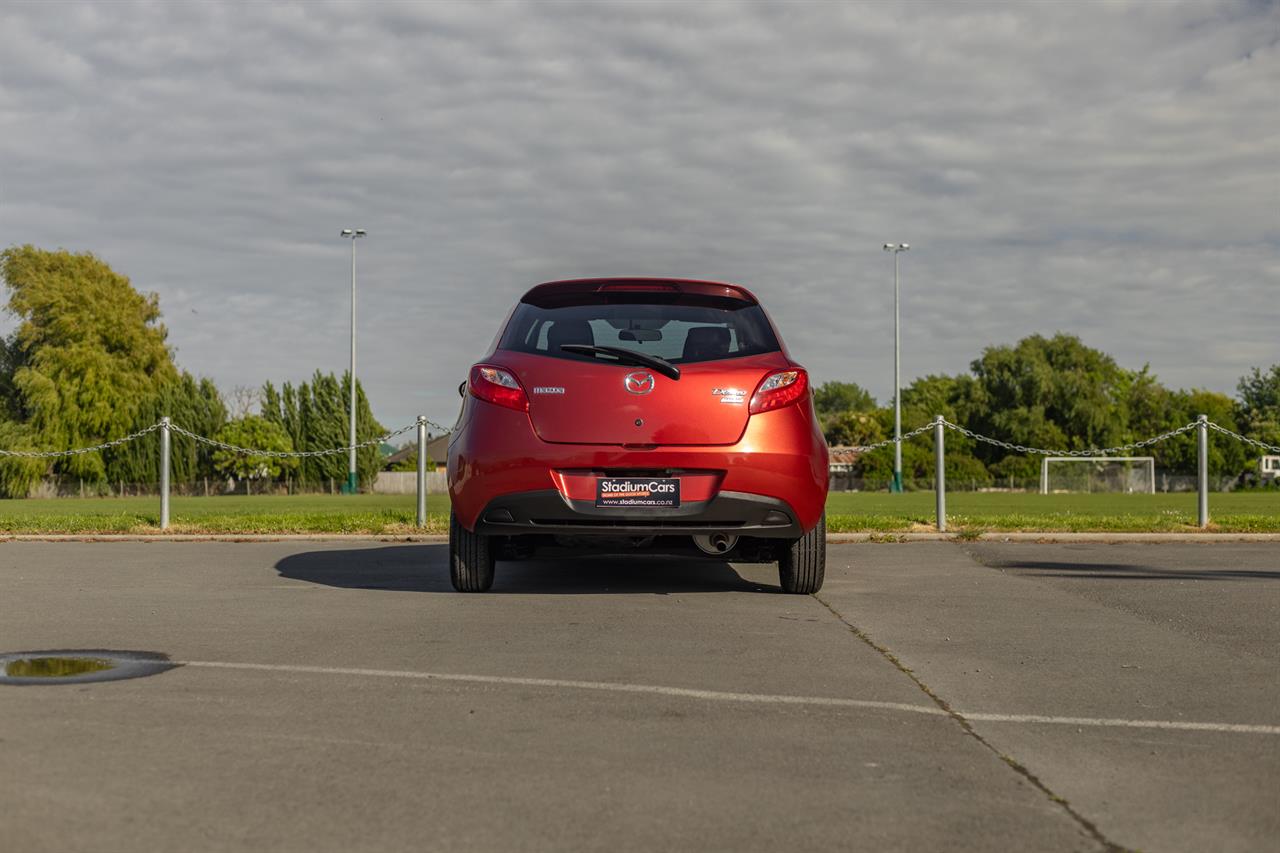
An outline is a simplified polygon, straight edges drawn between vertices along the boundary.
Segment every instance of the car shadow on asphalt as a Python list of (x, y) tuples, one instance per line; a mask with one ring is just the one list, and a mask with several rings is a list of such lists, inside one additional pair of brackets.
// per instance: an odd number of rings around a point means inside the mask
[[(657, 557), (619, 556), (594, 556), (498, 563), (491, 594), (652, 594), (718, 592), (775, 592), (774, 588), (745, 579), (726, 561)], [(431, 544), (351, 549), (328, 549), (292, 554), (276, 563), (275, 568), (281, 577), (338, 588), (455, 594), (449, 579), (447, 545)]]
[(1192, 580), (1215, 581), (1260, 580), (1280, 580), (1280, 570), (1225, 569), (1174, 569), (1123, 563), (1080, 563), (1061, 561), (1030, 561), (1009, 560), (988, 562), (991, 567), (1034, 576), (1063, 578), (1121, 580)]

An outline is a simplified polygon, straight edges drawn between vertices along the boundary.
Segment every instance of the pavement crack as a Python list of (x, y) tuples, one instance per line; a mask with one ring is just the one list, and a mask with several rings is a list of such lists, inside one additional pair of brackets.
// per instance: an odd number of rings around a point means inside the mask
[(970, 721), (933, 690), (911, 669), (886, 647), (878, 643), (865, 631), (855, 625), (826, 600), (816, 593), (813, 598), (849, 629), (852, 634), (874, 650), (911, 681), (970, 737), (992, 753), (1003, 763), (1041, 793), (1051, 802), (1063, 810), (1079, 827), (1108, 853), (1127, 853), (1130, 849), (1116, 843), (1107, 838), (1098, 827), (1017, 760), (1004, 753), (976, 731)]

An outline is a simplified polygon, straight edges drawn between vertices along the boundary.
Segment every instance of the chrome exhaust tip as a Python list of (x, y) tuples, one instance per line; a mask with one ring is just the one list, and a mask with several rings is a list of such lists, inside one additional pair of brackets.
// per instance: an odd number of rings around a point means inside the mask
[(738, 536), (721, 533), (706, 535), (696, 535), (692, 537), (693, 541), (697, 548), (708, 555), (717, 556), (725, 554), (735, 547), (738, 540)]

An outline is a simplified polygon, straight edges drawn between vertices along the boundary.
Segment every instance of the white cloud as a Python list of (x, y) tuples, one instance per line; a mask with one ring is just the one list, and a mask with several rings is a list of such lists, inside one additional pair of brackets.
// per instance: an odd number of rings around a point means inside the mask
[(816, 379), (854, 378), (885, 398), (891, 372), (891, 266), (879, 243), (906, 239), (916, 247), (903, 258), (905, 374), (961, 370), (985, 346), (1039, 331), (1070, 330), (1134, 367), (1147, 361), (1166, 382), (1230, 390), (1249, 364), (1280, 360), (1275, 328), (1280, 208), (1277, 8), (1257, 2), (1183, 4), (861, 5), (775, 3), (583, 4), (9, 4), (0, 15), (0, 226), (6, 242), (93, 250), (160, 298), (182, 365), (232, 388), (346, 366), (347, 250), (336, 231), (352, 224), (370, 229), (360, 250), (360, 373), (384, 422), (397, 425), (420, 412), (447, 422), (457, 409), (455, 386), (520, 291), (542, 279), (581, 275), (649, 273), (732, 279), (757, 290)]

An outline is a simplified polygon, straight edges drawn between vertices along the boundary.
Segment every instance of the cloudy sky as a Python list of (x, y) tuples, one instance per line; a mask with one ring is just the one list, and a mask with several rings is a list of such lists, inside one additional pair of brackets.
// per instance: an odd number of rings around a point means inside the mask
[(359, 248), (359, 373), (388, 428), (423, 414), (449, 424), (457, 411), (456, 385), (490, 340), (504, 312), (528, 286), (547, 279), (616, 274), (670, 275), (736, 281), (756, 291), (815, 380), (854, 379), (885, 400), (892, 384), (892, 264), (883, 241), (913, 243), (903, 260), (903, 377), (962, 370), (985, 347), (1036, 332), (1071, 331), (1135, 368), (1147, 362), (1167, 384), (1231, 391), (1246, 367), (1280, 362), (1280, 5), (1223, 0), (1185, 3), (480, 3), (14, 3), (0, 5), (0, 243), (92, 251), (159, 298), (180, 365), (227, 388), (345, 369), (348, 355), (349, 269), (343, 226), (369, 229)]

